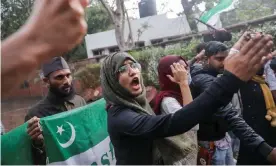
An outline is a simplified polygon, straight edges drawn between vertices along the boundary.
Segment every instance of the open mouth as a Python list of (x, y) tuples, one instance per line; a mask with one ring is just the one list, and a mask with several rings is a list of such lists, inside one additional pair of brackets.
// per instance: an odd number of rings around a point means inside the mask
[(137, 77), (133, 78), (133, 80), (131, 82), (131, 87), (135, 90), (139, 90), (140, 88), (140, 82), (138, 77)]

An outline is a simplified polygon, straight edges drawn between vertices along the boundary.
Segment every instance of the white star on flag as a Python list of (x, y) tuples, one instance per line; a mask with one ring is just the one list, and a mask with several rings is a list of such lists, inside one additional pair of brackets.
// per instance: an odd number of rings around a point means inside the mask
[(62, 132), (66, 130), (63, 129), (63, 125), (59, 126), (61, 127), (57, 126), (57, 134), (58, 132), (61, 136), (62, 134)]

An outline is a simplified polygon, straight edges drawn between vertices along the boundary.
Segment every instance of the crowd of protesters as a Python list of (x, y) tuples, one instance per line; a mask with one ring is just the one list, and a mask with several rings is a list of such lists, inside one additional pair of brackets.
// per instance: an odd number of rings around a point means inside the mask
[[(106, 108), (107, 112), (108, 130), (111, 141), (114, 146), (117, 165), (148, 165), (155, 164), (178, 165), (213, 165), (256, 164), (261, 165), (276, 164), (276, 80), (275, 76), (276, 70), (276, 52), (272, 50), (274, 45), (272, 36), (258, 32), (252, 33), (246, 32), (230, 48), (223, 43), (223, 38), (215, 37), (198, 45), (195, 57), (189, 61), (178, 55), (168, 55), (161, 58), (157, 67), (158, 72), (160, 91), (155, 97), (153, 107), (149, 105), (146, 96), (146, 92), (141, 73), (142, 69), (140, 64), (129, 54), (125, 52), (118, 52), (106, 57), (101, 65), (100, 77), (103, 96), (107, 103)], [(3, 94), (11, 93), (14, 88), (38, 67), (42, 66), (44, 81), (49, 88), (48, 95), (29, 110), (24, 120), (28, 123), (27, 133), (33, 141), (32, 148), (35, 164), (44, 165), (46, 160), (45, 146), (41, 129), (39, 123), (40, 118), (71, 110), (86, 105), (84, 99), (76, 94), (72, 85), (72, 79), (71, 72), (67, 63), (60, 55), (68, 51), (81, 42), (86, 32), (87, 27), (84, 17), (84, 8), (88, 5), (88, 0), (40, 0), (35, 2), (34, 9), (26, 24), (17, 32), (2, 42), (1, 56), (2, 60), (1, 81), (1, 90)], [(235, 153), (239, 153), (236, 162), (234, 158)], [(5, 133), (1, 122), (1, 134)], [(231, 34), (226, 37), (231, 41)]]

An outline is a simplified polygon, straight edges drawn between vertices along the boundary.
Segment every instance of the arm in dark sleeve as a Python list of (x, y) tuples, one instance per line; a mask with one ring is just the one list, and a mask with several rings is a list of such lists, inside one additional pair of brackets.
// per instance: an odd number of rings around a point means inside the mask
[[(263, 156), (267, 156), (273, 148), (268, 145), (268, 144), (264, 142), (263, 138), (256, 134), (254, 130), (249, 126), (239, 114), (238, 112), (234, 110), (231, 103), (229, 103), (223, 110), (216, 113), (217, 116), (221, 117), (226, 120), (227, 123), (229, 128), (240, 140), (242, 142), (249, 147), (249, 149), (253, 150), (254, 151), (256, 150), (260, 152)], [(209, 87), (216, 78), (211, 76), (205, 75), (203, 77), (199, 75), (198, 75), (193, 78), (193, 80), (200, 89), (200, 91), (203, 91)]]
[(200, 93), (201, 93), (208, 89), (217, 78), (217, 77), (212, 76), (207, 74), (199, 74), (197, 75), (192, 77), (192, 80), (195, 85), (200, 91)]
[(189, 67), (193, 66), (194, 64), (194, 62), (195, 64), (197, 60), (194, 56), (192, 59), (187, 62)]
[(209, 89), (208, 89), (198, 97), (192, 102), (175, 113), (173, 114), (155, 116), (147, 115), (140, 114), (133, 111), (128, 110), (124, 111), (119, 111), (116, 115), (109, 117), (109, 122), (113, 129), (118, 131), (118, 132), (133, 136), (139, 136), (148, 138), (152, 138), (165, 137), (177, 135), (185, 132), (189, 130), (197, 124), (203, 119), (207, 116), (214, 113), (220, 107), (227, 104), (231, 99), (234, 93), (239, 89), (243, 82), (230, 73), (229, 72), (225, 72), (224, 76), (220, 77), (220, 78), (213, 82)]
[(264, 139), (257, 134), (245, 121), (238, 112), (234, 109), (233, 108), (231, 103), (229, 103), (224, 109), (223, 111), (220, 111), (215, 114), (225, 119), (228, 125), (229, 129), (230, 130), (238, 137), (243, 144), (247, 146), (249, 150), (256, 152), (256, 151), (260, 152), (265, 158), (269, 154), (272, 149), (267, 143), (265, 143)]

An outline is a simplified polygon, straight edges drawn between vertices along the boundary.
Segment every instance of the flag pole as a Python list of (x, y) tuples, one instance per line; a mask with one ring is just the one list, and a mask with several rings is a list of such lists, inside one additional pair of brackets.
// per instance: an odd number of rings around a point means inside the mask
[(219, 29), (217, 29), (213, 26), (206, 23), (197, 18), (193, 18), (196, 20), (201, 23), (214, 30), (217, 31)]

